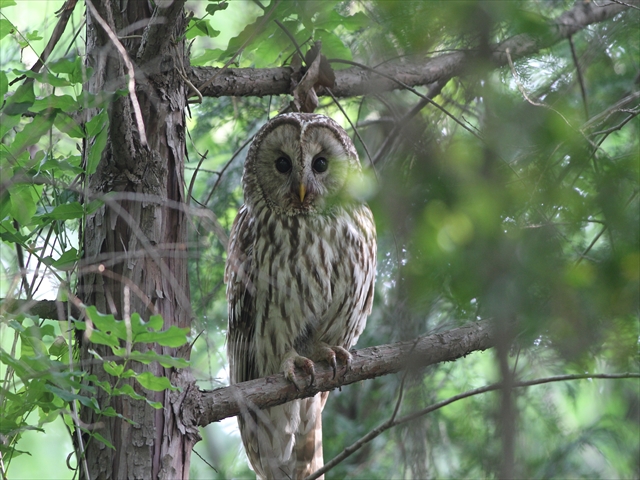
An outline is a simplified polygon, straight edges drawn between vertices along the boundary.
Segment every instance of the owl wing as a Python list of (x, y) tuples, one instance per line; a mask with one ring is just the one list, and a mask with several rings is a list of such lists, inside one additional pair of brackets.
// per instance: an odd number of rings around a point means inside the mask
[(253, 267), (254, 221), (246, 204), (239, 211), (231, 229), (227, 260), (224, 279), (227, 284), (226, 292), (228, 304), (229, 323), (227, 337), (227, 348), (230, 365), (231, 384), (253, 379), (258, 377), (253, 341), (255, 328), (255, 289), (253, 275)]

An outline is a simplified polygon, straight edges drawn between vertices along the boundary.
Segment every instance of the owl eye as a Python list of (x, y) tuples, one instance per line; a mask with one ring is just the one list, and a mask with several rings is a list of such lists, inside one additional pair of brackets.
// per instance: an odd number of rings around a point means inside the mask
[(322, 157), (317, 157), (313, 162), (312, 166), (314, 171), (318, 173), (322, 173), (326, 171), (328, 168), (328, 161), (326, 158)]
[(285, 157), (280, 157), (276, 160), (275, 165), (276, 169), (281, 173), (286, 173), (290, 171), (292, 166), (291, 161), (291, 160)]

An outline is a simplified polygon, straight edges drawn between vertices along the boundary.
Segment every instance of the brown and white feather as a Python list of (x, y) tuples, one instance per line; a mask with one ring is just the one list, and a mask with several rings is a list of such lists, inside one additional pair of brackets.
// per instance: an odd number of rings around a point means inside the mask
[[(284, 356), (293, 351), (304, 357), (311, 357), (319, 343), (348, 349), (354, 345), (364, 328), (372, 306), (376, 266), (376, 237), (373, 217), (367, 205), (345, 196), (347, 182), (361, 171), (356, 151), (346, 132), (334, 121), (324, 116), (312, 114), (286, 114), (274, 118), (259, 131), (248, 153), (243, 178), (245, 204), (239, 211), (231, 231), (225, 277), (229, 307), (228, 351), (231, 383), (236, 383), (281, 372)], [(323, 465), (321, 415), (328, 395), (324, 394), (256, 412), (248, 407), (238, 419), (247, 456), (260, 479), (303, 478)], [(273, 165), (280, 154), (291, 159), (292, 169), (288, 176), (276, 170)], [(313, 172), (311, 162), (319, 155), (325, 156), (330, 164), (326, 175)], [(295, 197), (300, 181), (308, 187), (305, 202)]]

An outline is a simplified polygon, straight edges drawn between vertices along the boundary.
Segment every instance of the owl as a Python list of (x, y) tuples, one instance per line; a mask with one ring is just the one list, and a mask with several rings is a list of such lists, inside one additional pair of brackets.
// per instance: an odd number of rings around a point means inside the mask
[[(355, 147), (347, 134), (333, 119), (318, 114), (291, 113), (276, 116), (259, 130), (249, 150), (243, 173), (244, 205), (240, 208), (231, 230), (225, 274), (229, 319), (227, 342), (231, 384), (282, 372), (298, 389), (306, 387), (296, 368), (310, 374), (313, 383), (314, 362), (327, 361), (336, 373), (336, 364), (348, 364), (351, 357), (348, 349), (353, 346), (364, 329), (373, 301), (376, 264), (376, 231), (372, 214), (367, 205), (349, 195), (349, 184), (362, 173)], [(251, 465), (260, 479), (301, 479), (323, 466), (321, 414), (329, 392), (262, 410), (245, 405), (238, 418), (241, 435)]]

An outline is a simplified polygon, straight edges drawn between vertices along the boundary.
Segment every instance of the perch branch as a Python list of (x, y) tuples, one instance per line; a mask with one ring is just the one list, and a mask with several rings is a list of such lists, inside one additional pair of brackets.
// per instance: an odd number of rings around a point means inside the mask
[(316, 364), (315, 384), (299, 392), (294, 385), (285, 379), (283, 374), (274, 375), (210, 391), (192, 390), (193, 395), (184, 401), (191, 404), (182, 409), (201, 413), (195, 420), (200, 427), (239, 414), (243, 405), (249, 405), (253, 408), (263, 408), (282, 404), (295, 399), (310, 397), (320, 392), (333, 390), (341, 386), (408, 369), (419, 369), (437, 363), (455, 360), (472, 352), (487, 350), (495, 345), (496, 339), (489, 321), (481, 321), (469, 325), (408, 341), (356, 350), (351, 352), (353, 356), (351, 368), (347, 371), (345, 366), (341, 366), (334, 379), (332, 369), (324, 363)]

